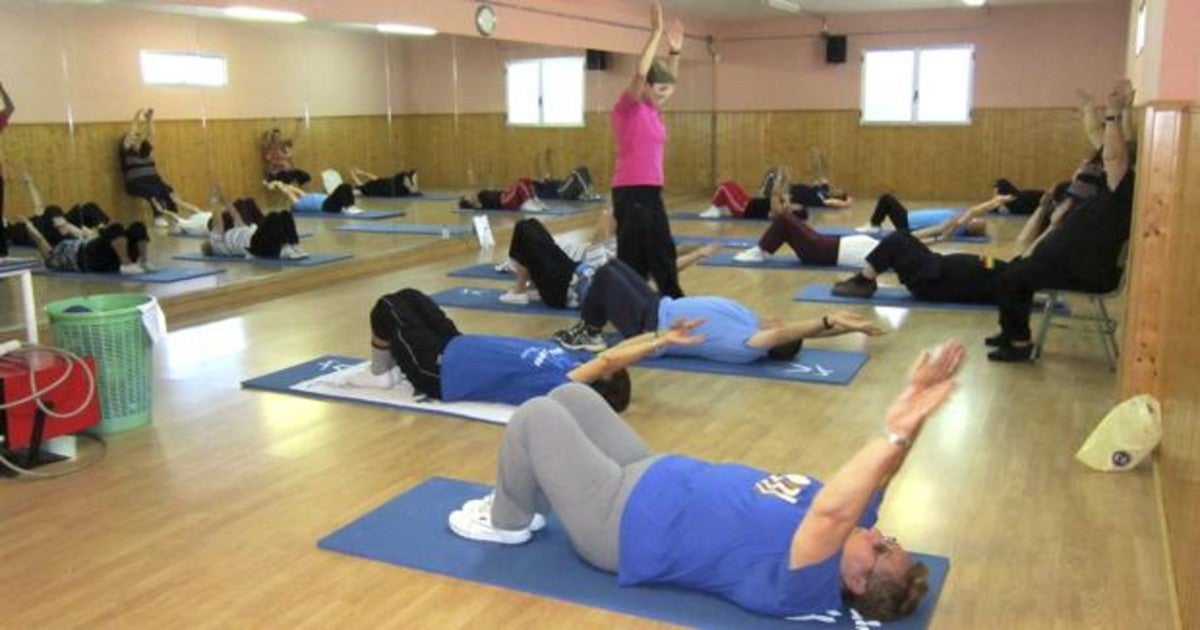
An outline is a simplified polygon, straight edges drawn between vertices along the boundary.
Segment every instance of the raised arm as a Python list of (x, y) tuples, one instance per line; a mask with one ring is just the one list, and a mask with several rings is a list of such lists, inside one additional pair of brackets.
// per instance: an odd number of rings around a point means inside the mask
[(1116, 189), (1128, 171), (1130, 162), (1127, 141), (1123, 121), (1133, 97), (1133, 87), (1127, 79), (1120, 79), (1109, 93), (1103, 133), (1103, 149), (1102, 153), (1106, 178), (1110, 190)]
[(758, 348), (767, 348), (804, 339), (838, 336), (851, 333), (862, 333), (872, 337), (884, 334), (888, 331), (874, 321), (848, 311), (839, 311), (824, 316), (818, 319), (802, 320), (791, 322), (782, 322), (765, 327), (758, 331), (747, 340), (747, 345)]
[(985, 215), (999, 208), (1015, 198), (1011, 195), (997, 195), (992, 198), (968, 209), (959, 215), (952, 217), (937, 225), (913, 231), (913, 235), (918, 238), (930, 236), (936, 239), (945, 236), (951, 236), (955, 230), (968, 224), (971, 220)]
[(691, 334), (693, 330), (701, 324), (702, 320), (677, 322), (671, 329), (659, 332), (651, 332), (626, 339), (619, 344), (600, 353), (594, 358), (571, 371), (568, 376), (573, 382), (590, 383), (615, 373), (670, 345), (695, 345), (703, 341), (704, 337)]
[(147, 142), (149, 142), (152, 147), (155, 145), (155, 126), (153, 118), (154, 114), (153, 108), (147, 108), (145, 111), (145, 138)]
[(127, 151), (135, 148), (140, 142), (143, 110), (139, 108), (136, 112), (122, 141), (122, 145)]
[(951, 340), (944, 343), (933, 351), (924, 351), (911, 370), (907, 386), (888, 409), (885, 416), (884, 434), (872, 439), (845, 463), (818, 493), (792, 539), (789, 568), (797, 569), (823, 561), (840, 549), (856, 526), (875, 492), (884, 489), (892, 476), (901, 467), (911, 444), (917, 437), (926, 419), (949, 398), (955, 386), (952, 378), (961, 364), (965, 353), (959, 342)]
[(656, 1), (652, 6), (651, 15), (651, 26), (650, 35), (641, 53), (636, 71), (626, 89), (627, 93), (634, 99), (640, 98), (642, 88), (645, 83), (647, 76), (654, 61), (656, 52), (664, 33), (662, 7), (660, 2)]
[(1093, 148), (1099, 149), (1103, 141), (1103, 125), (1097, 114), (1093, 96), (1088, 91), (1081, 89), (1077, 89), (1076, 93), (1080, 100), (1081, 104), (1081, 122), (1085, 136)]
[(671, 26), (666, 33), (669, 48), (668, 55), (668, 69), (674, 77), (678, 78), (678, 70), (684, 42), (684, 28), (681, 21), (677, 18), (672, 20)]
[(36, 185), (29, 171), (25, 171), (21, 177), (24, 182), (30, 199), (31, 211), (31, 216), (38, 215), (44, 211), (45, 206), (39, 190)]

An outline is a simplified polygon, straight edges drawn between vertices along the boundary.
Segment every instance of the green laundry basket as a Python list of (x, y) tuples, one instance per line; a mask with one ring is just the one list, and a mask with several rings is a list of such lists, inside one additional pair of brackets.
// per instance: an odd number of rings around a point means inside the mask
[(101, 294), (57, 301), (46, 305), (55, 345), (78, 355), (94, 357), (97, 368), (97, 392), (101, 405), (101, 421), (93, 430), (104, 434), (121, 432), (151, 423), (152, 363), (152, 342), (142, 323), (141, 307), (154, 302), (153, 296), (141, 294)]

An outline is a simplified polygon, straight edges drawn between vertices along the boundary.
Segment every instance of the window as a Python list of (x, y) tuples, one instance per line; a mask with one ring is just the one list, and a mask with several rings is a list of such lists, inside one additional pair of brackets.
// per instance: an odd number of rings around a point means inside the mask
[(141, 69), (143, 82), (148, 85), (215, 87), (226, 86), (228, 82), (227, 63), (223, 56), (211, 54), (165, 52), (144, 50), (140, 52)]
[(1139, 6), (1136, 18), (1135, 43), (1135, 55), (1140, 55), (1145, 45), (1147, 25), (1146, 3), (1143, 1)]
[(863, 59), (862, 103), (862, 123), (970, 123), (971, 96), (973, 77), (973, 46), (958, 46), (941, 48), (881, 50), (865, 51)]
[(514, 61), (508, 61), (506, 74), (508, 125), (583, 126), (584, 82), (584, 57), (565, 57)]

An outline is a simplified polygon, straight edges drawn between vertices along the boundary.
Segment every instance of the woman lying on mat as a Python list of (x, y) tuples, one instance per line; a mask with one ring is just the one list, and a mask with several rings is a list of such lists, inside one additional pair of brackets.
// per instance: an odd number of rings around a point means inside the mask
[(568, 382), (585, 383), (603, 396), (614, 409), (623, 410), (630, 402), (631, 386), (626, 367), (668, 346), (689, 345), (701, 342), (703, 338), (690, 334), (697, 324), (684, 322), (660, 335), (645, 335), (629, 340), (594, 357), (567, 352), (550, 342), (498, 336), (463, 334), (427, 294), (409, 288), (380, 297), (370, 314), (372, 355), (371, 373), (387, 378), (396, 366), (418, 393), (445, 401), (473, 401), (518, 404)]
[(356, 167), (351, 167), (349, 170), (355, 191), (363, 196), (372, 197), (404, 197), (420, 195), (417, 170), (403, 171), (389, 177), (381, 178), (374, 174)]
[(1003, 203), (998, 207), (990, 211), (998, 213), (1002, 212), (1014, 215), (1030, 215), (1036, 210), (1045, 191), (1040, 189), (1020, 189), (1009, 180), (1005, 178), (1000, 178), (995, 181), (994, 192), (994, 198), (1002, 198)]
[(148, 262), (149, 254), (149, 235), (143, 222), (133, 222), (127, 229), (119, 223), (110, 223), (100, 228), (95, 237), (65, 238), (52, 245), (33, 223), (25, 222), (26, 231), (33, 240), (46, 267), (52, 271), (102, 273), (142, 274), (152, 270)]
[(276, 190), (287, 196), (291, 203), (292, 212), (313, 214), (317, 213), (344, 214), (350, 215), (359, 214), (363, 211), (354, 206), (355, 199), (353, 189), (349, 184), (340, 184), (328, 195), (317, 193), (307, 193), (300, 188), (277, 181), (268, 182), (267, 189)]
[[(825, 207), (838, 209), (848, 207), (855, 201), (848, 194), (831, 186), (829, 178), (827, 161), (819, 148), (812, 147), (810, 169), (814, 177), (813, 184), (783, 184), (792, 200), (799, 205), (814, 208)], [(779, 183), (781, 173), (778, 167), (768, 170), (764, 177), (760, 191), (763, 197), (769, 197)]]
[[(553, 237), (541, 222), (533, 217), (516, 222), (509, 250), (509, 261), (505, 266), (517, 275), (514, 287), (499, 297), (500, 301), (512, 304), (526, 304), (537, 298), (550, 307), (568, 309), (579, 308), (586, 294), (595, 270), (614, 257), (613, 247), (609, 245), (613, 227), (611, 211), (607, 208), (601, 212), (591, 240), (587, 242), (560, 242)], [(681, 270), (716, 252), (720, 246), (711, 245), (692, 249), (677, 257), (677, 268)]]
[(883, 493), (928, 419), (950, 396), (965, 351), (951, 340), (930, 352), (923, 352), (910, 371), (906, 387), (885, 413), (883, 431), (859, 449), (826, 483), (801, 474), (774, 474), (739, 464), (711, 463), (681, 455), (656, 454), (598, 396), (582, 387), (566, 385), (522, 405), (509, 421), (499, 450), (496, 486), (492, 494), (467, 502), (447, 518), (452, 531), (467, 539), (504, 544), (526, 543), (547, 521), (536, 510), (550, 508), (560, 520), (575, 551), (593, 567), (615, 573), (620, 586), (664, 584), (716, 594), (754, 613), (776, 617), (822, 614), (848, 605), (870, 619), (891, 620), (912, 614), (928, 589), (928, 568), (874, 527)]
[[(988, 256), (964, 253), (942, 254), (934, 252), (912, 234), (899, 230), (882, 239), (865, 257), (861, 271), (849, 278), (834, 285), (832, 293), (839, 296), (869, 298), (877, 291), (877, 278), (881, 274), (894, 269), (902, 283), (916, 299), (937, 302), (973, 303), (994, 303), (996, 281), (1009, 261)], [(1078, 185), (1071, 194), (1072, 187), (1065, 181), (1043, 195), (1037, 210), (1029, 217), (1014, 246), (1014, 259), (1028, 254), (1041, 237), (1057, 226), (1077, 198), (1074, 194), (1088, 194)]]
[[(792, 202), (786, 185), (777, 186), (765, 197), (750, 197), (737, 182), (730, 180), (722, 183), (715, 192), (709, 208), (698, 215), (703, 218), (715, 218), (728, 217), (752, 219), (761, 219), (787, 212), (796, 213), (801, 219), (808, 219), (808, 214), (803, 205)], [(786, 181), (786, 170), (782, 178)]]
[(534, 188), (534, 180), (523, 176), (514, 185), (504, 190), (484, 189), (474, 193), (463, 196), (458, 203), (459, 209), (501, 210), (518, 211), (544, 211), (549, 208), (536, 195)]
[(179, 213), (164, 210), (163, 215), (169, 220), (169, 233), (197, 237), (208, 237), (211, 230), (213, 213), (206, 211), (189, 212), (186, 217)]
[(599, 351), (607, 347), (601, 331), (610, 322), (624, 339), (648, 334), (657, 335), (666, 330), (676, 321), (701, 321), (695, 332), (704, 340), (690, 346), (665, 348), (662, 354), (703, 358), (712, 361), (730, 363), (748, 363), (764, 358), (791, 361), (800, 350), (804, 339), (826, 337), (858, 332), (873, 336), (884, 334), (885, 330), (874, 322), (849, 312), (832, 313), (819, 319), (789, 322), (763, 317), (734, 300), (715, 296), (672, 298), (656, 294), (636, 272), (619, 260), (612, 260), (596, 271), (581, 306), (581, 319), (573, 326), (555, 333), (554, 339), (567, 349)]
[(209, 238), (199, 246), (205, 256), (218, 256), (292, 260), (307, 258), (309, 254), (300, 248), (298, 234), (292, 213), (286, 210), (270, 212), (265, 216), (251, 197), (235, 201), (232, 208), (228, 208), (221, 213), (221, 220), (210, 220)]
[(156, 225), (166, 226), (167, 220), (160, 215), (162, 210), (176, 211), (180, 206), (199, 212), (199, 207), (183, 201), (159, 175), (153, 155), (155, 134), (152, 108), (138, 110), (119, 146), (119, 161), (123, 175), (126, 194), (146, 200), (153, 210)]
[(30, 174), (26, 171), (22, 177), (27, 189), (31, 204), (31, 214), (27, 222), (18, 222), (4, 225), (4, 230), (9, 241), (16, 246), (36, 247), (36, 241), (29, 231), (28, 226), (32, 225), (39, 231), (49, 245), (53, 246), (66, 239), (90, 238), (96, 236), (96, 230), (110, 222), (109, 216), (94, 202), (78, 203), (65, 213), (59, 205), (44, 205), (41, 195)]
[(273, 127), (264, 133), (261, 144), (264, 166), (265, 182), (279, 181), (283, 183), (302, 187), (312, 179), (309, 173), (295, 167), (293, 159), (293, 141), (289, 138), (284, 138), (281, 130), (277, 127)]
[(558, 199), (572, 201), (580, 201), (599, 200), (599, 195), (592, 190), (593, 181), (588, 170), (584, 165), (574, 168), (566, 177), (559, 179), (552, 178), (548, 174), (541, 179), (534, 181), (534, 191), (539, 199)]

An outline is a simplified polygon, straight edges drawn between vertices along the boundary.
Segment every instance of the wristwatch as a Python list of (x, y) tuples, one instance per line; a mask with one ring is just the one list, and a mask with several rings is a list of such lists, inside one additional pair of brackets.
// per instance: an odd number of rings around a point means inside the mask
[(899, 434), (889, 430), (885, 430), (885, 435), (889, 443), (890, 443), (902, 449), (907, 450), (912, 446), (912, 440)]

